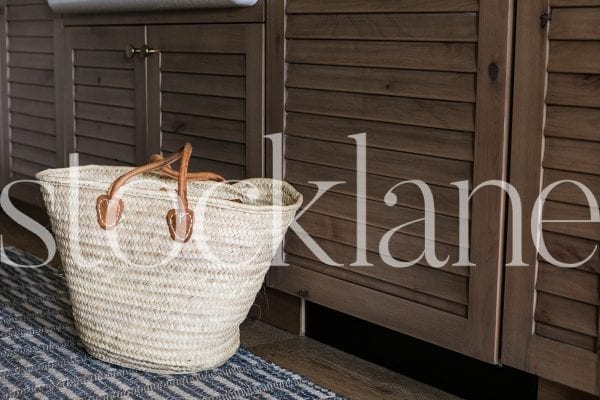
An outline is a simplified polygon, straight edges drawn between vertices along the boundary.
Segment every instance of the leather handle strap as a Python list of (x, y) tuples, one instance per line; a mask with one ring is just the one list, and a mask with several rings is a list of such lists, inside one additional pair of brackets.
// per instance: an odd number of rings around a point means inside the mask
[[(213, 172), (189, 172), (188, 170), (187, 179), (189, 181), (207, 181), (224, 182), (227, 180), (222, 176)], [(160, 168), (160, 171), (164, 176), (169, 177), (174, 179), (178, 179), (179, 173), (177, 170), (173, 169), (169, 164)], [(163, 156), (159, 154), (151, 155), (150, 162), (155, 162), (159, 161), (164, 160)]]
[[(131, 178), (144, 173), (159, 170), (163, 172), (169, 171), (169, 176), (175, 175), (178, 181), (179, 208), (170, 210), (167, 214), (167, 223), (170, 235), (173, 240), (184, 243), (190, 240), (192, 234), (194, 219), (193, 211), (189, 207), (187, 196), (187, 183), (190, 178), (188, 171), (192, 150), (192, 145), (187, 142), (181, 150), (166, 158), (154, 156), (149, 164), (137, 167), (116, 179), (109, 189), (108, 194), (99, 196), (96, 204), (98, 224), (105, 230), (114, 229), (120, 221), (124, 208), (123, 200), (118, 197), (118, 192)], [(199, 181), (201, 177), (215, 178), (211, 180), (224, 179), (218, 175), (211, 173), (195, 173), (192, 177)], [(178, 172), (173, 170), (170, 165), (181, 159), (181, 166)]]

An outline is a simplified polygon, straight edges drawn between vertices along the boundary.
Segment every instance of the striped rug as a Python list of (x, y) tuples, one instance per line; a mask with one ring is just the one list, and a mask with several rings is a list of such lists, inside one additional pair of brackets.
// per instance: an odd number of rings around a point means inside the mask
[[(12, 399), (96, 399), (100, 398), (147, 399), (341, 399), (335, 394), (316, 385), (299, 376), (262, 359), (243, 348), (223, 366), (210, 371), (187, 375), (160, 375), (136, 371), (111, 365), (90, 357), (80, 345), (74, 330), (70, 305), (64, 279), (59, 270), (50, 266), (38, 268), (17, 268), (1, 263), (0, 271), (0, 398)], [(35, 265), (40, 261), (28, 253), (8, 247), (5, 251), (10, 259), (22, 265)]]

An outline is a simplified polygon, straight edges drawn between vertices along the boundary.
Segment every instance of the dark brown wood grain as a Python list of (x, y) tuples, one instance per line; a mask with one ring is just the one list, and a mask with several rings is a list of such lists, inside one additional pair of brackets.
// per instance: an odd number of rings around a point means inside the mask
[(581, 222), (545, 222), (543, 226), (546, 231), (550, 231), (587, 239), (596, 240), (600, 240), (600, 235), (599, 222), (585, 222), (590, 220), (590, 210), (589, 206), (583, 206), (551, 201), (547, 201), (543, 211), (543, 217), (545, 220), (558, 221), (568, 220), (573, 221), (583, 221)]
[(47, 20), (43, 21), (39, 21), (13, 22), (9, 25), (8, 30), (8, 36), (36, 37), (41, 36), (52, 36), (53, 30), (53, 24), (51, 20)]
[(549, 4), (553, 7), (581, 7), (596, 6), (600, 6), (600, 0), (551, 0)]
[(31, 84), (41, 86), (54, 87), (54, 71), (48, 70), (38, 70), (27, 68), (12, 68), (10, 72), (10, 76), (8, 78), (11, 83)]
[(550, 42), (550, 57), (548, 70), (552, 72), (575, 73), (600, 73), (600, 43), (597, 41), (563, 41), (555, 40)]
[(328, 266), (321, 264), (317, 258), (295, 235), (291, 235), (286, 247), (289, 257), (299, 257), (312, 260), (315, 265), (319, 265), (321, 272), (336, 276), (335, 270), (343, 269), (355, 274), (363, 275), (415, 291), (463, 305), (467, 307), (468, 277), (420, 265), (404, 269), (394, 268), (383, 263), (376, 251), (370, 251), (368, 255), (373, 267), (356, 268), (350, 267), (355, 259), (355, 251), (352, 251), (352, 244), (347, 245), (324, 239), (317, 239), (317, 243), (323, 247), (340, 266)]
[(27, 144), (31, 144), (37, 147), (47, 150), (53, 151), (56, 146), (56, 141), (54, 135), (50, 135), (18, 128), (12, 127), (11, 131), (12, 135), (11, 139), (14, 143)]
[(103, 122), (122, 125), (131, 127), (135, 127), (136, 125), (135, 111), (130, 108), (124, 108), (112, 106), (99, 105), (97, 104), (82, 102), (77, 102), (75, 109), (75, 117), (85, 119), (92, 121)]
[(184, 134), (194, 136), (218, 139), (230, 142), (245, 143), (245, 123), (242, 121), (235, 121), (215, 118), (195, 116), (186, 114), (163, 112), (162, 117), (162, 124), (161, 128), (163, 132), (168, 132)]
[[(299, 40), (288, 40), (286, 60), (290, 63), (306, 63), (324, 65), (394, 68), (464, 72), (476, 72), (476, 45), (469, 43), (455, 43), (451, 44), (433, 43), (373, 41)], [(377, 53), (377, 57), (372, 56)]]
[(20, 52), (27, 52), (46, 53), (53, 54), (53, 37), (12, 37), (11, 40), (11, 51)]
[(551, 73), (549, 76), (547, 102), (548, 104), (557, 105), (591, 107), (597, 108), (600, 107), (600, 78), (598, 75), (582, 74), (573, 74)]
[(136, 164), (136, 156), (135, 147), (133, 146), (117, 143), (109, 142), (105, 140), (92, 139), (86, 137), (80, 136), (76, 138), (76, 146), (78, 150), (83, 153), (93, 155), (104, 158), (108, 160), (114, 160), (123, 163), (134, 165)]
[(599, 282), (594, 272), (588, 272), (557, 267), (546, 263), (540, 263), (538, 275), (537, 290), (554, 295), (571, 299), (591, 305), (600, 306), (600, 299)]
[(248, 316), (254, 320), (259, 321), (278, 328), (295, 335), (303, 335), (303, 329), (302, 300), (295, 296), (273, 289), (263, 286), (257, 296)]
[(128, 89), (114, 88), (80, 85), (75, 85), (75, 101), (80, 101), (89, 103), (106, 105), (129, 108), (135, 108), (135, 94), (134, 90)]
[(167, 92), (182, 93), (239, 98), (246, 98), (245, 87), (245, 77), (236, 77), (213, 75), (187, 74), (178, 74), (164, 73), (162, 77), (162, 91)]
[(286, 37), (290, 39), (319, 39), (374, 40), (423, 41), (458, 42), (476, 42), (478, 34), (477, 29), (477, 13), (445, 13), (441, 14), (429, 13), (423, 13), (395, 14), (391, 13), (379, 14), (341, 14), (320, 14), (292, 15), (288, 17)]
[[(403, 179), (421, 179), (427, 182), (441, 186), (452, 187), (451, 182), (469, 180), (471, 176), (472, 165), (468, 162), (444, 159), (421, 155), (380, 149), (367, 149), (368, 173)], [(295, 160), (356, 171), (355, 153), (357, 147), (347, 144), (324, 142), (290, 136), (286, 142), (286, 157), (291, 160)]]
[(538, 294), (536, 312), (535, 316), (536, 320), (541, 322), (584, 334), (591, 336), (597, 335), (597, 307), (587, 304), (575, 301), (562, 297), (551, 295), (542, 292)]
[(10, 21), (25, 21), (48, 20), (52, 20), (52, 12), (50, 8), (45, 4), (41, 3), (42, 4), (11, 4), (11, 7), (8, 7), (7, 12), (7, 19)]
[(289, 64), (287, 71), (288, 75), (286, 85), (292, 88), (315, 89), (371, 94), (460, 101), (465, 102), (475, 102), (475, 75), (468, 73), (441, 72), (429, 71), (371, 68), (325, 66), (298, 64)]
[(245, 57), (241, 54), (182, 53), (173, 53), (161, 59), (161, 71), (166, 72), (193, 73), (215, 75), (222, 75), (245, 76)]
[(537, 321), (535, 327), (535, 334), (542, 337), (562, 343), (577, 347), (585, 350), (591, 352), (596, 350), (597, 337), (591, 336), (570, 330), (561, 328), (554, 325), (549, 325), (539, 321)]
[(21, 114), (13, 112), (11, 115), (10, 128), (19, 128), (28, 130), (49, 135), (55, 135), (55, 127), (54, 120), (49, 118), (39, 117), (29, 115)]
[(167, 92), (162, 95), (162, 110), (168, 112), (179, 112), (184, 114), (240, 121), (244, 121), (246, 117), (245, 112), (245, 101), (241, 99), (187, 94), (181, 93), (171, 93)]
[(546, 142), (543, 166), (546, 168), (551, 168), (569, 171), (600, 175), (600, 161), (596, 156), (600, 150), (600, 142), (595, 142), (553, 138), (547, 138)]
[(330, 0), (326, 2), (318, 0), (287, 0), (287, 14), (314, 13), (357, 13), (412, 12), (474, 12), (478, 11), (479, 3), (474, 0), (406, 0), (401, 2), (394, 0), (371, 0), (367, 2), (363, 0)]
[[(405, 278), (398, 276), (391, 279), (379, 279), (383, 268), (390, 268), (387, 266), (374, 266), (372, 271), (357, 271), (356, 269), (345, 266), (339, 267), (332, 267), (324, 265), (318, 261), (310, 258), (306, 258), (292, 254), (286, 255), (286, 261), (292, 265), (299, 266), (306, 269), (372, 289), (404, 299), (442, 311), (463, 317), (467, 316), (467, 306), (459, 303), (426, 293), (427, 289), (423, 290), (414, 290), (420, 287), (412, 284), (418, 279), (413, 276), (407, 276), (412, 273), (405, 273)], [(335, 248), (341, 248), (340, 251), (344, 251), (343, 246), (335, 243), (319, 241), (326, 248), (335, 253)], [(370, 252), (367, 256), (372, 256), (375, 263), (376, 254)], [(466, 287), (466, 281), (459, 286)], [(427, 274), (418, 274), (421, 278)]]
[[(571, 388), (567, 386), (558, 384), (554, 382), (543, 379), (540, 379), (538, 386), (538, 400), (595, 400), (597, 397)], [(562, 4), (568, 2), (574, 2), (571, 0), (562, 0), (557, 4)], [(589, 1), (585, 4), (593, 2), (588, 0)]]
[(93, 138), (102, 139), (109, 141), (113, 141), (118, 143), (127, 144), (134, 146), (136, 142), (136, 132), (135, 128), (121, 125), (112, 124), (104, 122), (92, 121), (78, 118), (76, 121), (76, 131), (77, 135)]
[(468, 103), (434, 100), (347, 93), (301, 89), (288, 89), (288, 100), (286, 106), (287, 111), (338, 117), (344, 117), (436, 128), (466, 131), (474, 131), (475, 127), (474, 117), (475, 109), (473, 104)]
[(123, 46), (121, 42), (121, 46), (115, 46), (115, 50), (82, 50), (74, 49), (74, 65), (80, 67), (125, 69), (123, 70), (134, 69), (135, 65), (124, 56), (125, 47), (116, 49)]
[(585, 8), (575, 8), (558, 8), (553, 11), (552, 20), (549, 36), (551, 39), (570, 40), (600, 40), (600, 26), (597, 22), (600, 17), (600, 8), (595, 7)]
[[(560, 262), (572, 264), (581, 262), (589, 257), (593, 254), (589, 261), (577, 269), (590, 272), (600, 272), (600, 253), (593, 250), (597, 244), (596, 241), (580, 238), (573, 236), (566, 235), (561, 232), (560, 233), (544, 231), (544, 240), (547, 248), (551, 256)], [(539, 254), (538, 259), (550, 263), (550, 260), (545, 260), (543, 256)]]
[(286, 118), (286, 135), (356, 145), (356, 141), (349, 136), (361, 133), (366, 133), (368, 147), (417, 154), (429, 155), (442, 158), (466, 161), (473, 161), (473, 136), (472, 132), (457, 131), (381, 122), (350, 118), (332, 117), (292, 112), (288, 112)]
[(126, 69), (110, 69), (100, 68), (76, 67), (74, 73), (74, 82), (79, 85), (98, 86), (109, 88), (117, 88), (134, 89), (134, 75), (133, 71)]
[(164, 147), (172, 149), (182, 145), (180, 144), (188, 142), (196, 149), (195, 154), (199, 157), (245, 166), (245, 145), (237, 143), (227, 142), (220, 140), (209, 139), (171, 133), (163, 134), (162, 142)]
[(600, 109), (592, 108), (572, 107), (550, 106), (547, 109), (547, 117), (545, 131), (545, 136), (554, 137), (595, 141), (600, 141), (600, 134), (597, 127), (600, 122)]

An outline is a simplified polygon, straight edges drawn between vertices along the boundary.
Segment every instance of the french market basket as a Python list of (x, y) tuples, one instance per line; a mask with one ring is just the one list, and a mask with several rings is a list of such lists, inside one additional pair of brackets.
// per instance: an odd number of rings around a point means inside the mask
[[(76, 327), (82, 342), (90, 354), (105, 361), (127, 367), (158, 373), (188, 373), (220, 366), (239, 348), (239, 326), (247, 315), (277, 249), (302, 202), (302, 196), (288, 183), (269, 179), (251, 179), (232, 184), (223, 183), (220, 176), (209, 173), (187, 173), (192, 148), (188, 143), (181, 151), (167, 158), (154, 156), (150, 164), (133, 169), (125, 167), (89, 166), (47, 170), (37, 174), (53, 229), (70, 293)], [(170, 164), (180, 160), (179, 171), (171, 168)]]

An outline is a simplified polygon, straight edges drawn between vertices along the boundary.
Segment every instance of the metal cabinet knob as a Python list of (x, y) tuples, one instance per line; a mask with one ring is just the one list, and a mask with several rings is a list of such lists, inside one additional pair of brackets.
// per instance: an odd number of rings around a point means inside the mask
[(146, 58), (151, 55), (159, 52), (159, 50), (158, 49), (154, 49), (145, 44), (146, 45), (142, 46), (140, 53), (140, 55), (142, 58)]
[(136, 54), (139, 54), (141, 50), (137, 48), (136, 49), (133, 45), (129, 44), (126, 48), (125, 51), (126, 57), (129, 59), (133, 58)]
[(140, 57), (140, 58), (144, 59), (151, 55), (152, 54), (157, 53), (160, 51), (152, 48), (145, 44), (140, 48), (136, 48), (136, 47), (130, 44), (129, 44), (125, 50), (126, 56), (128, 59), (132, 59), (137, 53)]

